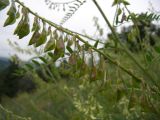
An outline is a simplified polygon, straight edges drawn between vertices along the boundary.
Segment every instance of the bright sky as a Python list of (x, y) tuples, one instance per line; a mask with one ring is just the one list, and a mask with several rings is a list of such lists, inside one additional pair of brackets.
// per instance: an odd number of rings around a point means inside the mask
[[(92, 0), (87, 0), (87, 1), (72, 17), (72, 18), (67, 21), (64, 25), (64, 27), (66, 27), (75, 31), (80, 32), (85, 29), (86, 33), (87, 33), (90, 35), (92, 35), (95, 29), (93, 27), (94, 22), (93, 21), (93, 17), (95, 16), (99, 18), (99, 23), (104, 27), (106, 31), (109, 31), (107, 26), (106, 26), (104, 21), (99, 12), (93, 3)], [(6, 15), (7, 8), (6, 10), (0, 11), (0, 56), (8, 56), (15, 53), (12, 49), (8, 46), (7, 39), (10, 39), (11, 41), (15, 40), (23, 47), (27, 47), (28, 41), (29, 36), (24, 38), (25, 39), (20, 40), (15, 36), (12, 35), (14, 30), (16, 26), (15, 25), (9, 26), (5, 28), (2, 27), (7, 16)], [(60, 12), (59, 13), (49, 9), (44, 2), (46, 0), (20, 0), (24, 2), (24, 4), (40, 15), (54, 22), (59, 24), (61, 20), (64, 15), (64, 13)], [(149, 8), (149, 1), (152, 2), (153, 5), (155, 9), (160, 11), (160, 0), (128, 0), (131, 4), (129, 7), (130, 10), (136, 12), (134, 13), (139, 13), (145, 11)], [(111, 22), (114, 16), (115, 8), (116, 7), (111, 7), (113, 0), (97, 0), (100, 5), (106, 14), (106, 15)], [(25, 56), (21, 55), (22, 58), (27, 58), (27, 56), (23, 57)], [(50, 0), (53, 1), (60, 1), (58, 0)], [(70, 0), (66, 0), (67, 1), (72, 1)], [(64, 0), (60, 0), (63, 2)]]

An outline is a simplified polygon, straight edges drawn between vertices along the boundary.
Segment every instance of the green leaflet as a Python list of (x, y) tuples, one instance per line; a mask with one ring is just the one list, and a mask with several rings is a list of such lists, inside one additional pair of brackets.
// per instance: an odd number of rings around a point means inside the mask
[(63, 39), (58, 39), (60, 40), (57, 40), (56, 44), (57, 42), (56, 47), (55, 53), (61, 55), (59, 56), (64, 56), (65, 51), (65, 47)]
[(33, 24), (32, 31), (36, 31), (40, 30), (40, 26), (39, 22), (38, 17), (35, 16)]
[(16, 21), (16, 14), (17, 12), (16, 7), (14, 2), (12, 2), (11, 6), (8, 12), (7, 13), (8, 17), (5, 22), (4, 25), (4, 27), (10, 25), (14, 24)]
[(43, 62), (47, 64), (47, 59), (46, 61), (45, 57), (41, 57), (40, 55), (39, 59)]
[(55, 40), (52, 36), (51, 34), (50, 39), (47, 43), (44, 49), (45, 52), (52, 50), (55, 48)]
[(16, 14), (16, 18), (17, 20), (20, 16), (19, 9)]
[(60, 37), (59, 41), (58, 39), (57, 42), (57, 49), (61, 49), (64, 50), (65, 48), (64, 42), (62, 38)]
[(52, 61), (55, 61), (61, 57), (62, 56), (64, 56), (64, 54), (61, 50), (57, 49), (57, 46), (54, 51), (54, 53), (52, 57), (51, 57), (51, 53), (49, 56), (54, 60)]
[(28, 12), (24, 7), (22, 10), (23, 15), (16, 29), (15, 30), (14, 34), (20, 37), (18, 38), (21, 39), (26, 36), (30, 33), (30, 28), (29, 21)]
[(26, 36), (30, 33), (29, 24), (27, 23), (22, 23), (24, 24), (20, 25), (20, 27), (18, 31), (16, 31), (18, 32), (14, 34), (18, 34), (16, 35), (20, 37), (18, 38), (21, 39)]
[(39, 39), (38, 37), (36, 42), (35, 44), (37, 48), (38, 47), (46, 42), (47, 38), (47, 32), (45, 27), (45, 23), (43, 21), (43, 27), (42, 34), (41, 32)]
[(31, 38), (30, 42), (29, 40), (29, 45), (31, 45), (35, 44), (38, 39), (40, 38), (40, 34), (39, 31), (35, 31)]
[(112, 6), (116, 6), (115, 5), (123, 3), (125, 5), (130, 5), (130, 3), (128, 1), (124, 0), (114, 0), (114, 1), (112, 5)]
[(38, 61), (34, 60), (31, 61), (37, 66), (40, 66), (41, 65)]
[(18, 7), (18, 9), (16, 13), (16, 18), (17, 20), (20, 16), (20, 11), (19, 13), (20, 8), (20, 4)]
[(39, 37), (39, 39), (38, 37), (36, 42), (35, 44), (37, 48), (38, 47), (46, 42), (47, 36), (47, 34), (45, 30), (43, 30)]
[(118, 15), (120, 15), (122, 12), (121, 8), (119, 8), (117, 14)]
[(0, 0), (0, 10), (1, 10), (5, 8), (9, 5), (9, 0)]
[(56, 40), (56, 46), (54, 52), (54, 56), (53, 60), (55, 61), (61, 57), (64, 57), (65, 49), (65, 47), (63, 39), (59, 38), (61, 39)]
[(53, 59), (54, 58), (54, 54), (52, 52), (48, 52), (48, 56)]
[(126, 5), (130, 5), (130, 3), (128, 1), (124, 0), (122, 0), (123, 4)]
[(30, 70), (33, 70), (35, 68), (32, 66), (33, 65), (28, 63), (24, 65)]
[(66, 49), (70, 52), (68, 53), (73, 53), (73, 51), (70, 46), (66, 46)]
[(71, 46), (73, 44), (73, 40), (70, 40), (69, 38), (67, 45), (67, 46)]
[(112, 6), (114, 6), (118, 4), (118, 0), (114, 0), (112, 4)]

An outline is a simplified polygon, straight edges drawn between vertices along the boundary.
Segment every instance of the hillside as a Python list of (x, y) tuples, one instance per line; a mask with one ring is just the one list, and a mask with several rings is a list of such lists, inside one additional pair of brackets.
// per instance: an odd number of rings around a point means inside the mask
[(10, 63), (8, 58), (6, 58), (0, 57), (0, 71), (1, 71), (7, 67), (8, 67)]

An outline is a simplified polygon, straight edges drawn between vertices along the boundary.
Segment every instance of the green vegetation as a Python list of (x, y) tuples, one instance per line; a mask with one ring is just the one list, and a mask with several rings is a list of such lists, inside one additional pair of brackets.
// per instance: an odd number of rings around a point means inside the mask
[[(117, 10), (115, 14), (115, 18), (113, 26), (110, 23), (98, 3), (94, 0), (93, 1), (109, 27), (111, 32), (105, 42), (68, 30), (40, 16), (28, 8), (18, 0), (16, 0), (11, 2), (9, 12), (7, 13), (8, 17), (4, 26), (12, 25), (21, 17), (19, 23), (14, 32), (20, 39), (32, 33), (32, 36), (28, 45), (32, 45), (36, 48), (40, 46), (44, 52), (26, 63), (20, 61), (17, 57), (13, 57), (14, 62), (8, 68), (9, 72), (4, 71), (5, 74), (1, 74), (3, 79), (0, 80), (0, 84), (5, 90), (2, 89), (0, 94), (2, 94), (0, 109), (0, 120), (83, 120), (159, 120), (160, 116), (160, 83), (159, 79), (160, 63), (160, 27), (152, 22), (160, 19), (159, 15), (155, 13), (148, 13), (136, 14), (131, 12), (127, 7), (130, 3), (125, 0), (113, 0), (113, 6), (117, 6)], [(133, 25), (128, 27), (124, 27), (121, 32), (117, 32), (116, 29), (119, 25), (132, 20)], [(95, 25), (100, 36), (103, 36), (103, 31), (98, 23), (98, 19), (95, 18)], [(0, 10), (8, 6), (8, 4), (3, 4), (9, 0), (3, 0), (0, 4)], [(76, 11), (85, 2), (79, 2), (78, 7), (72, 6)], [(35, 17), (32, 25), (29, 24), (30, 15)], [(93, 40), (95, 42), (93, 45), (85, 39)], [(63, 19), (63, 23), (68, 19)], [(11, 92), (7, 94), (6, 90)], [(17, 77), (20, 78), (17, 82)], [(28, 84), (32, 81), (33, 84)], [(27, 79), (31, 77), (31, 80)], [(98, 47), (103, 45), (103, 47)]]
[(0, 66), (0, 71), (4, 70), (7, 66), (8, 68), (9, 62), (6, 58), (5, 58), (0, 57), (0, 64), (1, 68)]
[(22, 92), (26, 91), (24, 92), (29, 92), (33, 91), (36, 87), (36, 85), (33, 80), (33, 75), (28, 73), (24, 74), (20, 74), (21, 69), (20, 65), (23, 64), (19, 62), (21, 61), (15, 56), (14, 56), (10, 59), (12, 60), (2, 59), (4, 61), (1, 63), (7, 63), (3, 65), (7, 67), (5, 67), (1, 70), (0, 75), (0, 101), (2, 97), (5, 96), (11, 97), (11, 98), (16, 96), (18, 93)]

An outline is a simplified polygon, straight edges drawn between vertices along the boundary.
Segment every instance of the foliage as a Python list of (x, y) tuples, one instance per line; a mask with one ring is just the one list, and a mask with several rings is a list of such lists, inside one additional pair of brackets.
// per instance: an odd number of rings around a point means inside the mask
[(1, 0), (0, 3), (0, 10), (4, 9), (5, 8), (9, 5), (9, 0)]
[[(143, 19), (139, 19), (137, 25), (133, 25), (126, 27), (125, 26), (120, 29), (122, 29), (120, 33), (117, 32), (118, 35), (122, 42), (125, 42), (129, 48), (132, 52), (136, 52), (144, 50), (148, 50), (146, 49), (150, 48), (150, 46), (154, 47), (154, 46), (159, 44), (158, 38), (160, 37), (158, 32), (160, 28), (160, 27), (153, 23), (152, 24), (152, 20), (146, 21), (148, 20)], [(111, 41), (113, 35), (111, 32), (109, 35), (108, 33), (108, 37)], [(139, 17), (144, 16), (143, 12), (142, 14), (139, 15)], [(138, 27), (138, 32), (137, 30)]]
[[(31, 10), (18, 0), (11, 1), (10, 8), (8, 12), (8, 17), (4, 26), (14, 24), (21, 16), (21, 19), (14, 33), (21, 39), (29, 34), (33, 34), (28, 44), (34, 46), (35, 48), (39, 47), (43, 47), (44, 51), (41, 55), (33, 59), (23, 67), (23, 72), (32, 72), (36, 80), (39, 87), (35, 93), (29, 95), (27, 94), (22, 94), (13, 100), (2, 100), (5, 107), (13, 111), (18, 115), (27, 117), (31, 117), (31, 119), (57, 119), (62, 120), (66, 119), (81, 120), (81, 119), (90, 120), (100, 119), (105, 120), (115, 120), (119, 119), (126, 120), (137, 120), (135, 119), (149, 120), (153, 119), (157, 120), (160, 116), (160, 100), (159, 67), (160, 64), (159, 59), (159, 45), (160, 47), (159, 38), (160, 40), (158, 28), (153, 30), (151, 22), (154, 20), (159, 20), (159, 15), (153, 13), (149, 14), (148, 13), (136, 15), (137, 14), (131, 12), (128, 8), (129, 2), (125, 0), (113, 0), (113, 6), (117, 6), (117, 10), (115, 14), (115, 19), (112, 26), (108, 19), (96, 0), (92, 0), (103, 17), (111, 32), (107, 41), (106, 42), (104, 47), (100, 48), (98, 46), (101, 42), (92, 38), (89, 40), (94, 40), (95, 44), (93, 45), (84, 39), (89, 37), (64, 28), (52, 22), (47, 20)], [(133, 25), (126, 34), (124, 30), (120, 34), (116, 32), (115, 27), (124, 23), (125, 22), (132, 21)], [(31, 13), (34, 17), (34, 21), (31, 27), (29, 21)], [(103, 34), (102, 30), (98, 24), (96, 26), (102, 36)], [(151, 37), (154, 37), (154, 44), (150, 43)], [(8, 113), (2, 106), (2, 112)], [(16, 105), (11, 104), (16, 102), (21, 104)], [(149, 33), (153, 32), (158, 34), (153, 35)], [(135, 53), (130, 51), (138, 49)], [(40, 76), (44, 80), (40, 82)]]
[(21, 65), (20, 61), (21, 62), (16, 56), (13, 56), (11, 60), (8, 62), (10, 62), (8, 66), (0, 72), (0, 99), (3, 96), (15, 97), (18, 93), (26, 91), (24, 92), (32, 92), (36, 87), (35, 83), (34, 83), (32, 75), (27, 73), (24, 74), (21, 70), (20, 63)]

